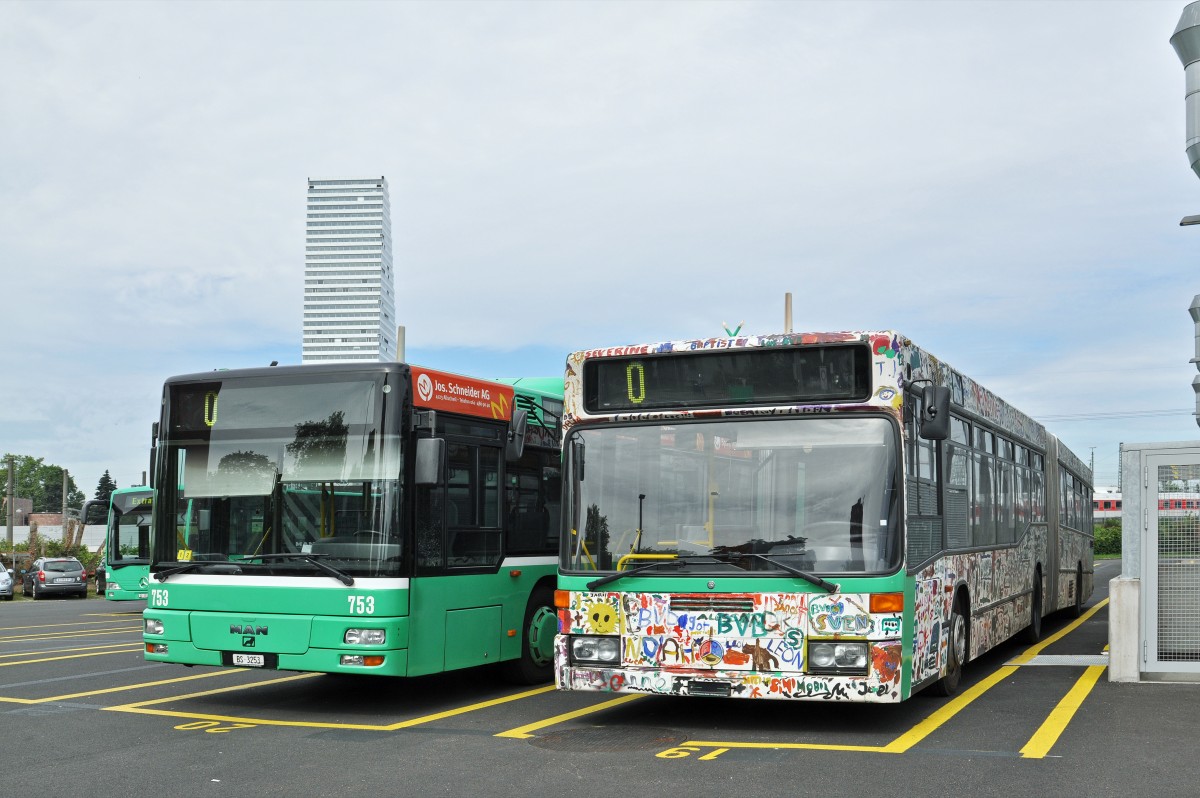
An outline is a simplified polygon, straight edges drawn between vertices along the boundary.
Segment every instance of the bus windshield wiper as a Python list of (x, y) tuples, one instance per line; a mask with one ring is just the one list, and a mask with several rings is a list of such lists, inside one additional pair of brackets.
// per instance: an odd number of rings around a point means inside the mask
[(602, 586), (626, 577), (656, 568), (662, 567), (679, 568), (687, 564), (685, 559), (672, 558), (672, 559), (657, 560), (631, 569), (612, 573), (587, 583), (586, 587), (592, 591)]
[(179, 566), (156, 572), (152, 575), (157, 581), (164, 582), (171, 576), (187, 572), (199, 568), (217, 569), (212, 572), (229, 573), (242, 573), (236, 563), (213, 560), (193, 560)]
[(744, 559), (758, 559), (804, 580), (831, 593), (837, 593), (840, 589), (839, 585), (828, 581), (820, 577), (792, 567), (766, 555), (755, 553), (730, 552), (724, 555), (732, 562), (737, 562)]
[(273, 560), (297, 560), (306, 562), (311, 564), (319, 570), (336, 579), (346, 586), (353, 586), (354, 578), (340, 570), (323, 562), (319, 558), (326, 556), (322, 554), (300, 553), (275, 553), (273, 554), (261, 554), (248, 557), (248, 559), (255, 559), (264, 561)]

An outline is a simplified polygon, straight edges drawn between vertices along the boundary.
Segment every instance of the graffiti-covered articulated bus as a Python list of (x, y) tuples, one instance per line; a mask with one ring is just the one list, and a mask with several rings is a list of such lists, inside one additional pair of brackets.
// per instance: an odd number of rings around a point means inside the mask
[(1093, 587), (1090, 473), (1083, 463), (1036, 422), (896, 332), (877, 331), (772, 335), (669, 342), (578, 351), (567, 358), (564, 421), (564, 519), (557, 603), (560, 629), (555, 657), (557, 687), (566, 690), (776, 699), (899, 702), (926, 688), (951, 695), (967, 662), (1019, 632), (1037, 640), (1045, 614), (1058, 610), (1080, 612)]

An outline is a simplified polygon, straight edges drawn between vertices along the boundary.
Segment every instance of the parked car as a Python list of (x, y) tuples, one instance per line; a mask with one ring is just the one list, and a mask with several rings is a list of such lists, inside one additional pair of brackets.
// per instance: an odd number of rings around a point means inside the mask
[(11, 569), (0, 567), (0, 599), (5, 600), (12, 600), (14, 596), (14, 582)]
[(24, 595), (37, 599), (47, 595), (74, 595), (87, 598), (87, 577), (83, 566), (80, 561), (74, 558), (51, 558), (45, 557), (37, 559), (23, 576), (22, 591)]

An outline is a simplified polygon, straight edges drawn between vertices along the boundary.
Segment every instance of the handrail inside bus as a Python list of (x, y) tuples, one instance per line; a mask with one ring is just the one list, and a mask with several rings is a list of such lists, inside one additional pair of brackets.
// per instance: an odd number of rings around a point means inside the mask
[(572, 529), (571, 534), (579, 538), (579, 547), (577, 551), (581, 550), (589, 562), (592, 566), (593, 570), (598, 570), (598, 566), (588, 550), (585, 540), (579, 536), (577, 530)]
[(624, 562), (631, 560), (654, 560), (677, 559), (678, 554), (652, 554), (630, 553), (619, 558), (615, 570), (620, 571), (624, 570)]

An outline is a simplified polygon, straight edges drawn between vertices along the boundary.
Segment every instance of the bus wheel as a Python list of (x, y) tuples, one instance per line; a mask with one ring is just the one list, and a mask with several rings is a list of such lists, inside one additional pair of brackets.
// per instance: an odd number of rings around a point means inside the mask
[(950, 621), (947, 645), (947, 666), (945, 675), (930, 687), (930, 693), (939, 696), (951, 696), (955, 694), (961, 681), (963, 667), (966, 661), (968, 635), (965, 602), (961, 593), (955, 597)]
[(1070, 613), (1071, 617), (1078, 618), (1083, 614), (1083, 602), (1082, 591), (1083, 579), (1082, 564), (1078, 564), (1075, 580), (1075, 601)]
[(1031, 645), (1041, 641), (1042, 631), (1042, 581), (1040, 569), (1034, 572), (1033, 588), (1031, 600), (1030, 621), (1024, 632), (1024, 640)]
[(506, 676), (510, 681), (521, 684), (536, 684), (550, 681), (553, 676), (553, 662), (554, 640), (558, 625), (557, 614), (553, 605), (553, 591), (545, 587), (534, 590), (526, 609), (522, 631), (522, 645), (520, 657), (506, 663)]

